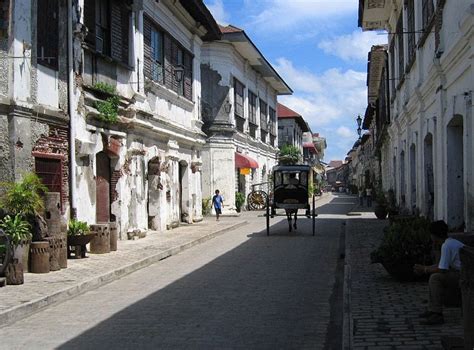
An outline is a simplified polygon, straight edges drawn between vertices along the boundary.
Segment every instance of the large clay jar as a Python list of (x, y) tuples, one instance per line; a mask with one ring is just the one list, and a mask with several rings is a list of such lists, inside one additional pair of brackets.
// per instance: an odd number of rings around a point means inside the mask
[(31, 260), (30, 268), (30, 272), (35, 273), (46, 273), (50, 272), (50, 262), (49, 245), (49, 241), (40, 241), (38, 242), (32, 242), (30, 245), (30, 262)]

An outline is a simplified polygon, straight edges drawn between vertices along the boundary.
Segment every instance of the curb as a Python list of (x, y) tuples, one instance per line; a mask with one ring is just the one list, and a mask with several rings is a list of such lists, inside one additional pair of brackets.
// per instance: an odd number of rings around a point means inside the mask
[(53, 294), (19, 305), (0, 313), (0, 328), (18, 321), (31, 315), (49, 306), (60, 303), (67, 300), (121, 278), (131, 273), (179, 253), (194, 246), (205, 242), (225, 232), (248, 224), (248, 221), (243, 221), (221, 229), (191, 241), (150, 256), (135, 262), (97, 276), (71, 287), (58, 291)]
[(348, 350), (352, 349), (353, 341), (352, 337), (353, 335), (353, 322), (351, 308), (351, 286), (352, 282), (351, 277), (350, 252), (349, 245), (349, 241), (347, 235), (347, 220), (345, 220), (343, 225), (344, 229), (345, 241), (345, 262), (344, 269), (343, 302), (343, 311), (342, 350)]

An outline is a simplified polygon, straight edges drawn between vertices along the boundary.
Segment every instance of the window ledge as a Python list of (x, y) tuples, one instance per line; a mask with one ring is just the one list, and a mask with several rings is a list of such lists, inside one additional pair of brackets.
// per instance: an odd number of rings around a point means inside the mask
[(189, 112), (192, 112), (195, 106), (195, 103), (182, 96), (160, 84), (153, 81), (148, 78), (145, 78), (145, 92), (149, 91), (153, 93), (158, 97), (164, 98), (173, 104), (184, 109)]

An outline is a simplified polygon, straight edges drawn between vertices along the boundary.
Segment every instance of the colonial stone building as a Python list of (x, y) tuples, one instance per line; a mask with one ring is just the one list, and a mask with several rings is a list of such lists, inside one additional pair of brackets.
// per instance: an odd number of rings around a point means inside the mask
[[(378, 80), (384, 90), (377, 98), (366, 118), (386, 113), (383, 103), (386, 102), (389, 115), (386, 135), (378, 145), (384, 190), (394, 189), (398, 204), (407, 211), (418, 212), (435, 219), (444, 219), (451, 228), (472, 230), (474, 226), (474, 149), (473, 140), (474, 124), (472, 120), (472, 95), (474, 76), (472, 61), (474, 22), (474, 8), (471, 0), (448, 1), (442, 0), (369, 1), (360, 0), (359, 25), (365, 30), (384, 29), (389, 32), (387, 67), (381, 66), (387, 72), (387, 79)], [(389, 96), (384, 102), (382, 96)], [(376, 129), (382, 130), (381, 123)]]
[(74, 216), (91, 224), (115, 221), (121, 234), (134, 229), (150, 229), (163, 230), (181, 223), (201, 220), (201, 155), (205, 140), (200, 113), (201, 80), (200, 59), (203, 41), (220, 39), (221, 32), (202, 0), (182, 1), (100, 0), (68, 1), (48, 0), (36, 1), (2, 1), (0, 11), (0, 180), (16, 180), (27, 170), (36, 171), (51, 190), (61, 192), (64, 217)]
[(68, 15), (66, 2), (60, 1), (2, 1), (0, 5), (0, 181), (18, 181), (26, 171), (35, 171), (51, 191), (61, 192), (61, 208), (64, 216), (69, 215), (69, 175), (70, 171), (69, 146), (69, 114), (68, 91), (69, 81), (67, 36), (68, 30)]
[(272, 168), (276, 164), (277, 152), (277, 95), (292, 94), (292, 91), (265, 58), (243, 30), (233, 26), (221, 27), (222, 36), (221, 40), (205, 42), (201, 54), (202, 97), (201, 101), (203, 121), (207, 139), (202, 153), (203, 173), (203, 197), (211, 197), (216, 189), (219, 189), (225, 200), (224, 212), (234, 211), (235, 192), (240, 192), (247, 196), (253, 185), (267, 181)]
[[(86, 1), (83, 7), (78, 7), (75, 37), (75, 69), (76, 83), (74, 112), (71, 118), (74, 128), (76, 173), (72, 184), (77, 194), (75, 205), (78, 217), (90, 223), (116, 221), (122, 234), (133, 229), (146, 229), (165, 230), (185, 222), (191, 223), (202, 219), (201, 206), (201, 153), (206, 139), (201, 127), (199, 104), (201, 94), (200, 61), (203, 40), (217, 39), (221, 36), (217, 25), (202, 1)], [(104, 103), (110, 102), (115, 96), (119, 96), (117, 121), (111, 122), (104, 117)], [(113, 88), (116, 92), (104, 91), (104, 86)]]

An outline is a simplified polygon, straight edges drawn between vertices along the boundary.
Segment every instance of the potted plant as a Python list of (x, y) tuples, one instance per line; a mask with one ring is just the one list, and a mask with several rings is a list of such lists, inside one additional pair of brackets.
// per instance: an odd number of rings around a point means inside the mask
[(70, 247), (74, 247), (75, 255), (76, 258), (81, 258), (85, 257), (86, 250), (85, 246), (91, 241), (95, 234), (90, 232), (90, 228), (87, 222), (80, 221), (76, 219), (71, 219), (68, 224), (67, 238), (68, 252), (68, 256), (70, 257), (71, 250)]
[(279, 154), (278, 156), (279, 164), (284, 165), (293, 165), (298, 164), (301, 158), (301, 153), (298, 147), (293, 145), (284, 145), (281, 149)]
[(44, 203), (42, 195), (48, 191), (47, 187), (41, 183), (41, 179), (34, 173), (26, 173), (23, 177), (21, 181), (12, 183), (3, 183), (2, 186), (6, 188), (5, 193), (0, 200), (0, 204), (8, 214), (13, 215), (19, 214), (30, 224), (34, 239), (38, 240), (42, 240), (42, 232), (45, 228), (45, 223), (42, 216), (44, 208)]
[(235, 201), (236, 211), (239, 212), (241, 211), (241, 208), (245, 201), (245, 197), (243, 193), (239, 192), (236, 192), (235, 195)]
[[(28, 257), (29, 247), (31, 240), (32, 236), (31, 231), (31, 227), (27, 221), (19, 214), (17, 214), (13, 217), (8, 215), (3, 218), (0, 222), (0, 228), (4, 230), (5, 234), (9, 237), (12, 248), (13, 254), (13, 259), (22, 264), (22, 270), (27, 270), (28, 264)], [(6, 246), (5, 249), (9, 249)], [(21, 277), (20, 280), (24, 280)]]
[(376, 250), (371, 253), (371, 263), (381, 263), (390, 275), (396, 279), (402, 281), (411, 281), (420, 278), (412, 272), (414, 264), (430, 265), (432, 262), (432, 245), (429, 228), (429, 220), (418, 216), (417, 218), (407, 223), (394, 222), (386, 228), (381, 244)]

